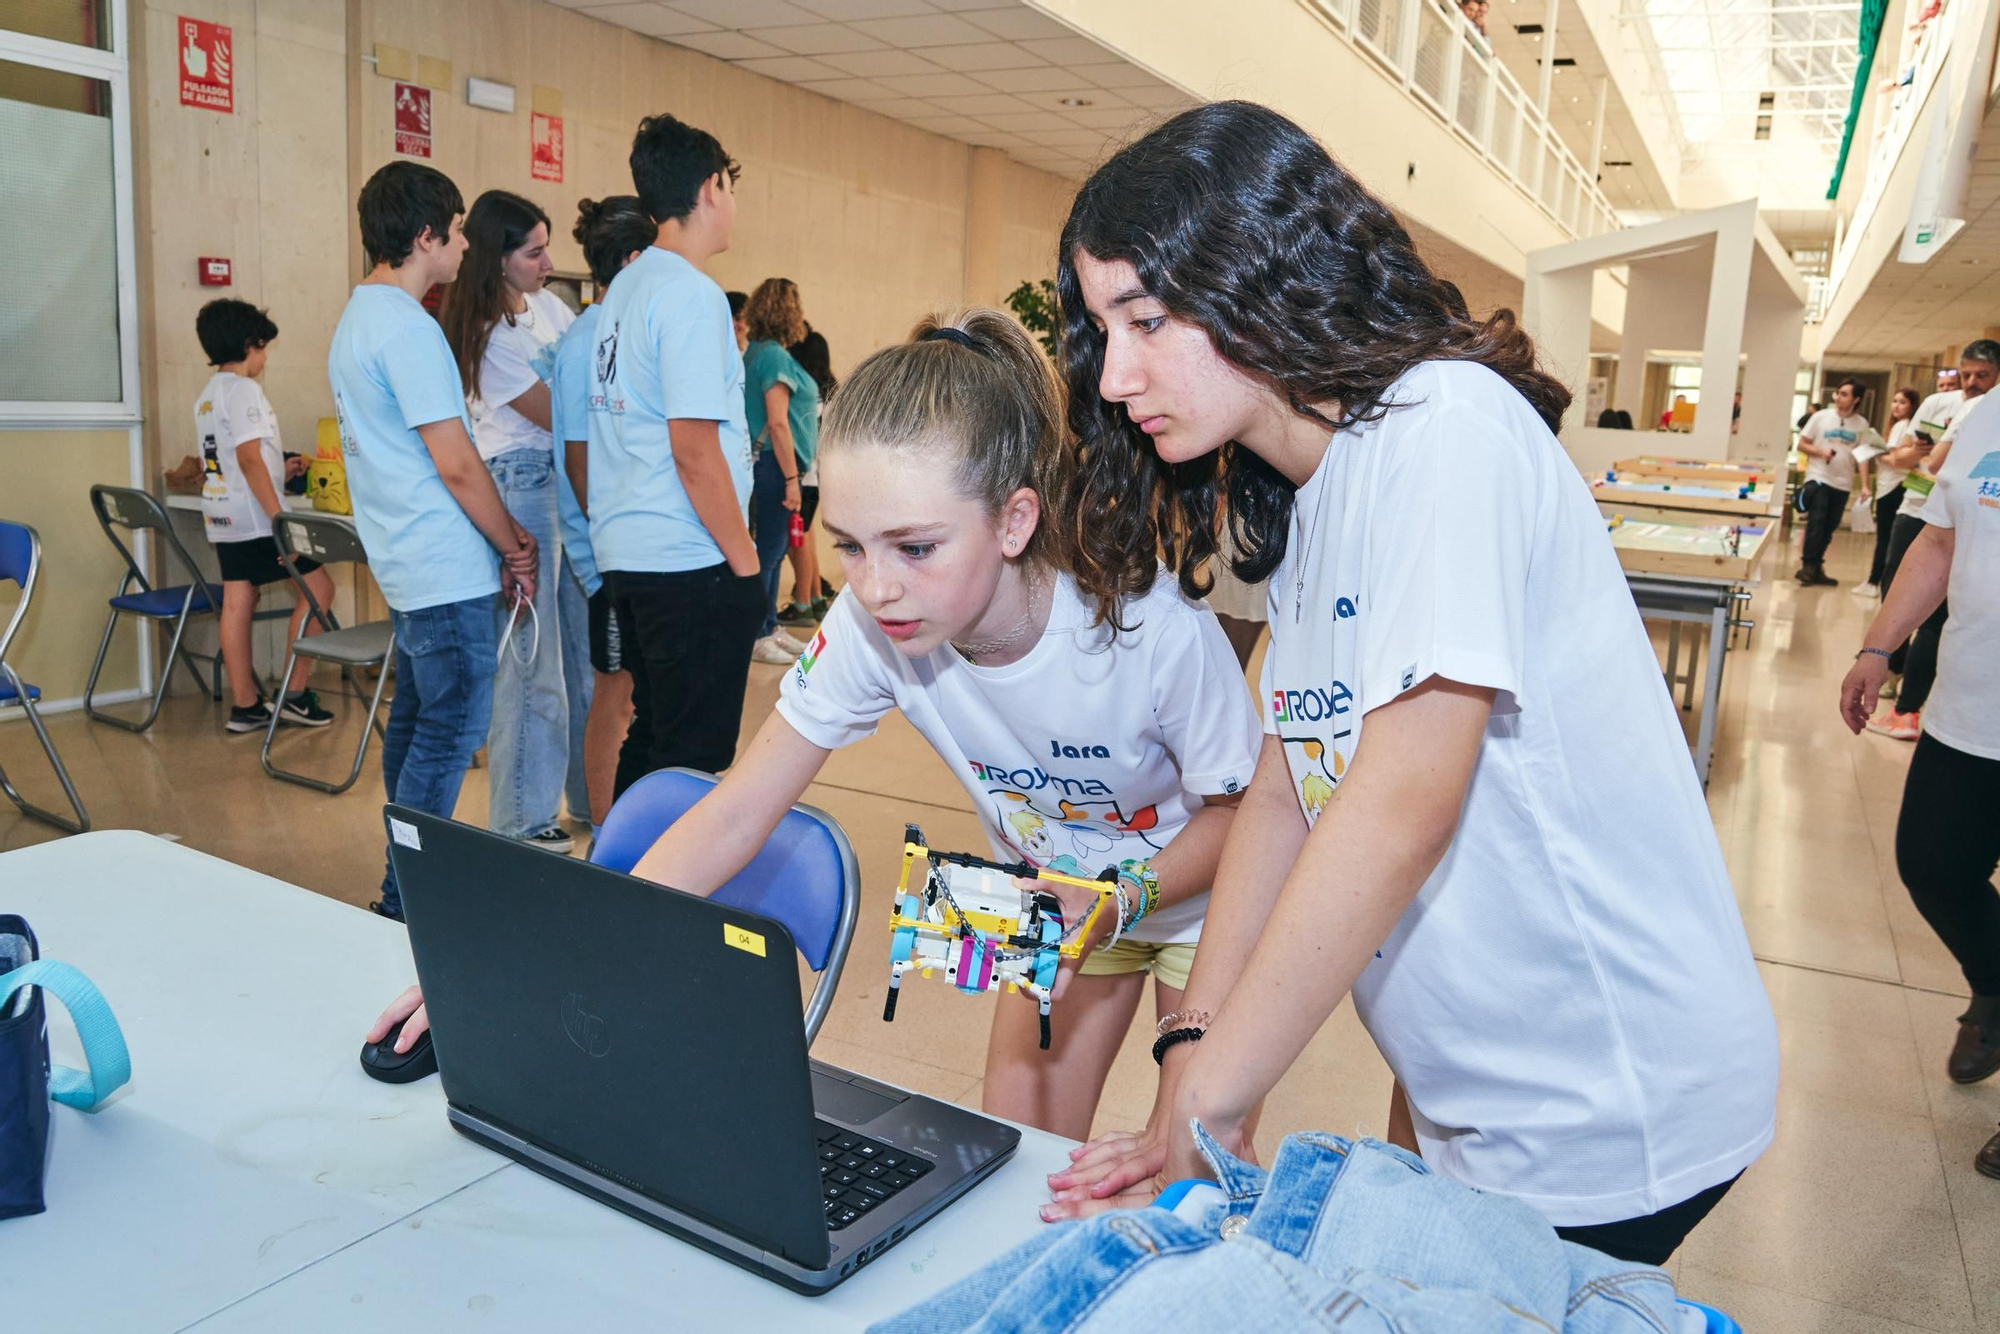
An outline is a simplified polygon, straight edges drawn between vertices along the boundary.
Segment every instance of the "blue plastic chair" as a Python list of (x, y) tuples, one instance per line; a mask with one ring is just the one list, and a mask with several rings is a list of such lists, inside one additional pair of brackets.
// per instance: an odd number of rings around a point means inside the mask
[(11, 581), (19, 585), (22, 593), (14, 612), (0, 636), (0, 708), (18, 705), (23, 710), (76, 815), (73, 820), (28, 802), (0, 769), (0, 790), (25, 814), (71, 833), (82, 833), (89, 829), (89, 817), (42, 722), (35, 704), (42, 694), (39, 688), (24, 681), (6, 661), (6, 654), (28, 612), (39, 573), (41, 550), (39, 536), (32, 527), (0, 520), (0, 582)]
[[(799, 803), (784, 816), (753, 861), (712, 895), (716, 900), (773, 918), (786, 926), (801, 954), (820, 977), (805, 1013), (805, 1033), (809, 1047), (829, 1010), (857, 923), (860, 882), (857, 862), (845, 833), (828, 813)], [(666, 829), (719, 783), (715, 775), (687, 768), (669, 768), (645, 775), (620, 796), (603, 822), (590, 857), (593, 864), (628, 873)]]
[[(90, 498), (97, 520), (127, 566), (116, 594), (109, 599), (110, 612), (85, 691), (84, 706), (89, 718), (135, 732), (144, 732), (155, 722), (166, 694), (174, 660), (183, 662), (201, 690), (213, 699), (220, 699), (220, 652), (211, 668), (211, 680), (204, 681), (192, 658), (180, 647), (188, 620), (194, 616), (219, 614), (222, 604), (222, 588), (207, 582), (174, 531), (166, 510), (159, 500), (143, 490), (99, 484), (91, 487)], [(121, 614), (174, 625), (170, 643), (146, 716), (136, 723), (99, 711), (94, 705), (95, 688)], [(140, 568), (129, 546), (118, 536), (117, 527), (135, 534), (148, 530), (158, 532), (161, 548), (185, 569), (191, 582), (156, 588)]]

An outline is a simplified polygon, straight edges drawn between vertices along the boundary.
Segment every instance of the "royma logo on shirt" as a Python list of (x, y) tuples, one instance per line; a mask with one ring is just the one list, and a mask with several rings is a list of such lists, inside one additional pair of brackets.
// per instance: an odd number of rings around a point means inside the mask
[(806, 687), (808, 675), (826, 646), (827, 638), (825, 630), (821, 628), (795, 663), (794, 671), (797, 684), (801, 688)]
[(1096, 779), (1076, 779), (1049, 774), (1036, 765), (1010, 770), (1004, 766), (970, 761), (971, 768), (976, 778), (983, 782), (998, 784), (1024, 794), (1051, 788), (1070, 796), (1113, 797), (1116, 793), (1105, 783)]
[(1353, 694), (1341, 681), (1334, 681), (1330, 690), (1317, 688), (1273, 690), (1272, 717), (1275, 722), (1284, 723), (1297, 721), (1316, 722), (1343, 715), (1350, 711)]

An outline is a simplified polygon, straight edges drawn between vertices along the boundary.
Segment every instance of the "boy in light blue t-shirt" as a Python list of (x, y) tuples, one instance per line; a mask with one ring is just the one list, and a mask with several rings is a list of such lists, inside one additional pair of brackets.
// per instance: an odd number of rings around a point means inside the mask
[[(374, 173), (359, 196), (360, 233), (373, 270), (352, 294), (332, 338), (329, 367), (354, 518), (373, 573), (391, 609), (396, 639), (397, 686), (382, 750), (388, 800), (449, 818), (465, 773), (487, 733), (492, 709), (496, 650), (493, 598), (532, 600), (538, 556), (535, 541), (509, 515), (473, 443), (461, 379), (444, 333), (419, 300), (434, 285), (453, 281), (464, 250), (462, 197), (449, 177), (415, 162), (394, 162)], [(400, 920), (402, 904), (391, 868), (374, 911)]]
[(623, 268), (605, 295), (595, 337), (587, 422), (589, 534), (633, 681), (634, 716), (616, 767), (615, 792), (657, 768), (683, 766), (717, 772), (734, 761), (753, 642), (763, 619), (762, 580), (745, 513), (751, 487), (751, 448), (745, 419), (744, 370), (725, 293), (699, 266), (728, 248), (735, 212), (733, 184), (738, 168), (711, 135), (662, 114), (641, 121), (630, 158), (635, 192), (659, 227), (655, 243)]

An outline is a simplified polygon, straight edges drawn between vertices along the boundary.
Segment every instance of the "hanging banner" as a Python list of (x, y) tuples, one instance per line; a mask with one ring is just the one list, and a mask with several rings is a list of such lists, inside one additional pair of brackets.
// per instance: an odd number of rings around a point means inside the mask
[(431, 157), (431, 90), (420, 85), (396, 82), (394, 86), (394, 105), (395, 153), (426, 158)]
[(564, 123), (561, 117), (534, 111), (531, 118), (531, 178), (561, 183), (564, 179)]
[(1953, 26), (1945, 68), (1930, 95), (1936, 102), (1915, 195), (1897, 259), (1903, 263), (1925, 263), (1956, 235), (1969, 220), (1971, 174), (1993, 78), (1996, 34), (2000, 34), (2000, 5), (1988, 4), (1976, 10), (1962, 4), (1954, 6), (1948, 20)]
[(233, 114), (233, 51), (232, 32), (229, 27), (183, 16), (177, 18), (180, 104)]

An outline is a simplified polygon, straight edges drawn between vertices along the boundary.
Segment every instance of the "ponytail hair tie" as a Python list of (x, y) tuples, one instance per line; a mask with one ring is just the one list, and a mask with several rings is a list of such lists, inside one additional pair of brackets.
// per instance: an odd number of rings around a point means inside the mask
[(920, 342), (939, 340), (952, 342), (982, 355), (985, 355), (978, 343), (964, 330), (951, 326), (940, 326), (924, 332), (916, 341)]

